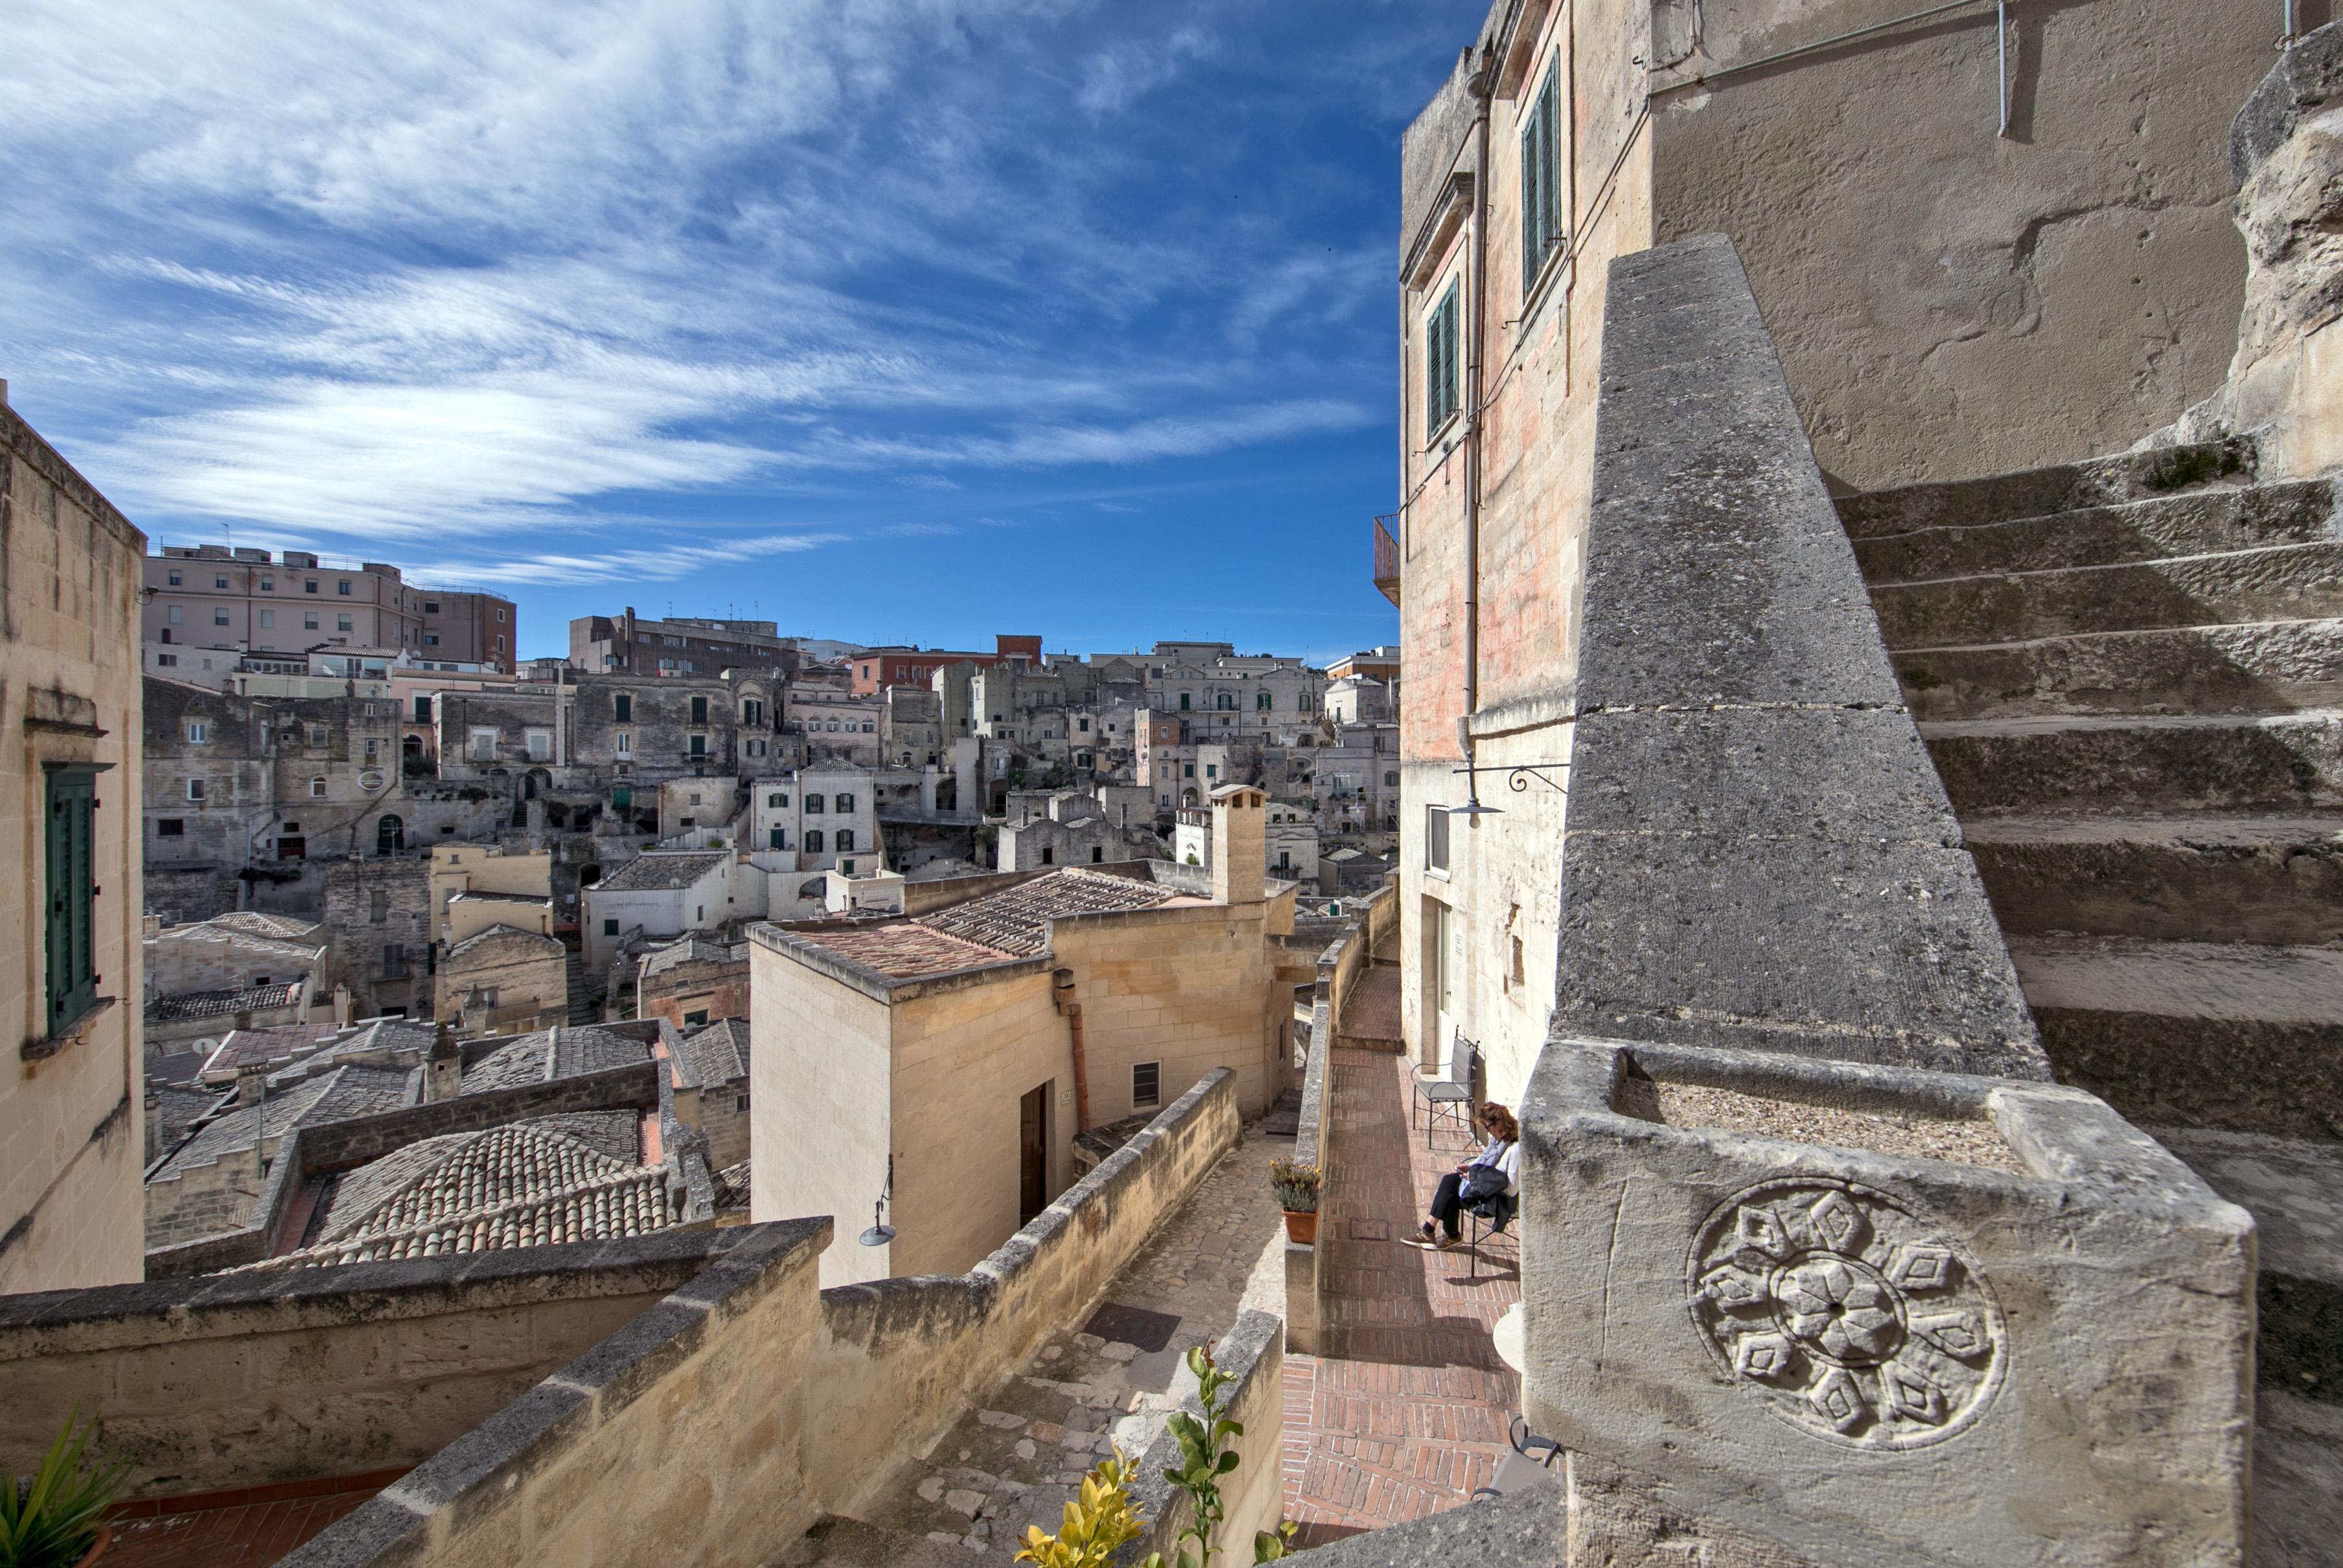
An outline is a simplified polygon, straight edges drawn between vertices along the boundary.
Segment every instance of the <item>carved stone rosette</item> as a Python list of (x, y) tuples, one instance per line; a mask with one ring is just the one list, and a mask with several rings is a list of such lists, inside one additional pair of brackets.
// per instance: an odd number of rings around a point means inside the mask
[(1800, 1177), (1765, 1181), (1734, 1195), (1714, 1210), (1695, 1237), (1687, 1263), (1688, 1305), (1694, 1322), (1729, 1381), (1748, 1388), (1788, 1422), (1818, 1438), (1875, 1451), (1916, 1448), (1954, 1437), (1984, 1415), (2005, 1376), (2008, 1355), (2006, 1325), (1989, 1284), (1962, 1247), (1877, 1190), (1827, 1178)]

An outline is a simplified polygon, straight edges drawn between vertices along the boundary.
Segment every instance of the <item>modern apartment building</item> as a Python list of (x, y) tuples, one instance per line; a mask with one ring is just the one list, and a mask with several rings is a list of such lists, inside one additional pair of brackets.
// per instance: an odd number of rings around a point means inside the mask
[(398, 568), (377, 562), (334, 562), (309, 552), (206, 546), (167, 546), (144, 560), (146, 597), (142, 618), (146, 668), (178, 679), (191, 674), (181, 648), (295, 655), (324, 644), (412, 651), (417, 657), (482, 664), (503, 675), (512, 672), (517, 647), (517, 610), (511, 599), (481, 591), (431, 588), (406, 583)]
[(578, 672), (592, 674), (620, 671), (659, 676), (717, 676), (727, 668), (759, 668), (794, 676), (804, 659), (794, 638), (781, 638), (774, 621), (679, 618), (662, 619), (639, 618), (630, 606), (619, 615), (579, 617), (569, 622), (569, 661)]
[(1042, 640), (1039, 636), (995, 635), (996, 648), (990, 653), (924, 649), (897, 646), (864, 648), (851, 659), (852, 689), (858, 694), (873, 694), (886, 687), (900, 685), (927, 686), (938, 670), (964, 660), (984, 668), (1005, 666), (1028, 670), (1039, 669), (1043, 663)]

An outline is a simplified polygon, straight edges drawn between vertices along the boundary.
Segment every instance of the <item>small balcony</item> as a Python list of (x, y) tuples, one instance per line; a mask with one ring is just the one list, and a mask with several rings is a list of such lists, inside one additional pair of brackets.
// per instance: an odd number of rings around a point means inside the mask
[(1373, 518), (1373, 585), (1397, 608), (1401, 602), (1401, 559), (1397, 542), (1388, 525), (1397, 514), (1392, 514)]

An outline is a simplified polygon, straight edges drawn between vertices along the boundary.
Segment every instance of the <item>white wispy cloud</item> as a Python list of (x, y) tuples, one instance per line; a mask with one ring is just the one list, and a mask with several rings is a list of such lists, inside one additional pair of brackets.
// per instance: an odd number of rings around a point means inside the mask
[[(1294, 319), (1332, 320), (1384, 286), (1345, 251), (1320, 258), (1262, 226), (1214, 235), (1149, 216), (1131, 183), (1161, 176), (1144, 151), (1065, 135), (1064, 99), (1092, 118), (1125, 111), (1222, 49), (1206, 21), (1172, 28), (1085, 0), (420, 0), (391, 7), (312, 0), (15, 0), (0, 55), (0, 349), (25, 387), (67, 386), (80, 447), (133, 513), (183, 529), (226, 522), (291, 544), (327, 536), (443, 559), (446, 575), (515, 583), (659, 578), (840, 541), (832, 532), (774, 534), (675, 550), (541, 551), (535, 541), (663, 494), (805, 484), (828, 474), (950, 497), (970, 471), (1141, 464), (1353, 427), (1384, 417), (1376, 399), (1315, 393), (1312, 375), (1270, 375), (1254, 349)], [(1237, 351), (1198, 355), (1208, 336)]]

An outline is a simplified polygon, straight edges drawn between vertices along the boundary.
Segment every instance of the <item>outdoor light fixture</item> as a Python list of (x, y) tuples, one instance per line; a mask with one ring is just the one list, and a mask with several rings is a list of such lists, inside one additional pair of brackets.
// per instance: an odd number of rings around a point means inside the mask
[(891, 1192), (892, 1174), (892, 1156), (889, 1158), (887, 1178), (880, 1198), (874, 1205), (874, 1224), (859, 1234), (859, 1243), (868, 1247), (882, 1246), (890, 1241), (898, 1233), (895, 1228), (884, 1222), (884, 1211)]

